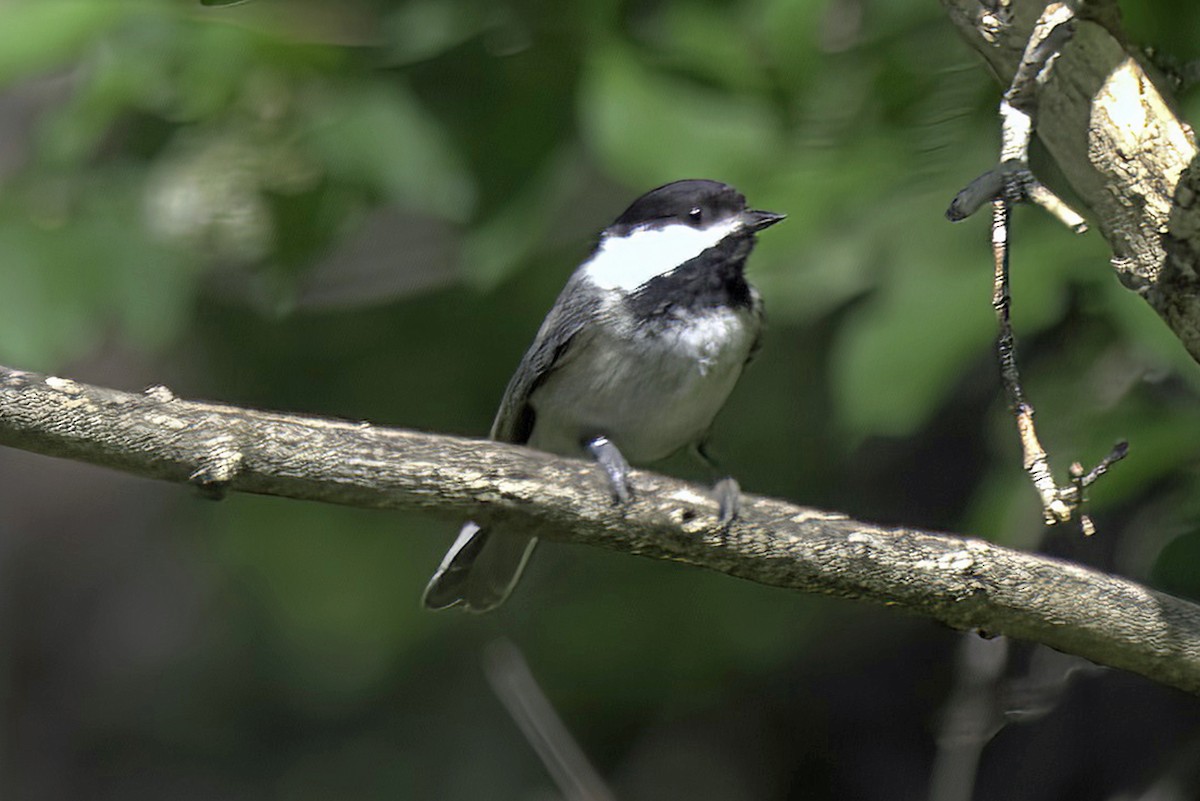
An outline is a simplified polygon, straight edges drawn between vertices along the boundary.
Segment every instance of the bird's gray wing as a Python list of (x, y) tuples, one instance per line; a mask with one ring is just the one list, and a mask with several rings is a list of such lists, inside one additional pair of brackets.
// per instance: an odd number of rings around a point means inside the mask
[[(460, 605), (468, 611), (485, 612), (498, 607), (513, 590), (536, 544), (536, 538), (529, 537), (502, 521), (493, 522), (486, 529), (468, 520), (427, 586), (423, 599), (426, 608), (439, 609)], [(590, 316), (596, 313), (598, 300), (590, 293), (575, 291), (581, 278), (577, 275), (568, 282), (507, 386), (490, 434), (492, 440), (521, 444), (528, 442), (535, 423), (535, 412), (529, 401), (534, 390), (569, 354), (569, 349)]]
[(553, 370), (562, 365), (569, 356), (570, 349), (588, 320), (598, 312), (599, 299), (593, 292), (581, 291), (580, 283), (586, 279), (577, 273), (570, 279), (542, 324), (533, 342), (524, 355), (505, 391), (490, 433), (490, 438), (497, 441), (524, 444), (529, 441), (535, 422), (535, 412), (529, 401), (533, 392)]

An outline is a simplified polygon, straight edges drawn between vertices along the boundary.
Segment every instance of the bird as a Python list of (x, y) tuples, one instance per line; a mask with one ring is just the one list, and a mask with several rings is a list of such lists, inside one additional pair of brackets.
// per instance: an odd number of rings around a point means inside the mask
[[(724, 182), (691, 178), (665, 184), (643, 194), (601, 232), (593, 250), (569, 278), (507, 385), (489, 435), (493, 441), (520, 444), (559, 455), (591, 455), (603, 469), (616, 503), (630, 501), (629, 463), (652, 463), (688, 447), (711, 466), (704, 447), (713, 421), (758, 347), (763, 325), (763, 302), (745, 277), (746, 263), (760, 231), (785, 219), (783, 214), (748, 208), (744, 195)], [(512, 592), (537, 542), (513, 523), (499, 520), (483, 526), (467, 521), (426, 587), (422, 600), (428, 609), (458, 608), (485, 613), (501, 605)], [(736, 516), (739, 488), (729, 477), (715, 486), (721, 517), (726, 523)]]

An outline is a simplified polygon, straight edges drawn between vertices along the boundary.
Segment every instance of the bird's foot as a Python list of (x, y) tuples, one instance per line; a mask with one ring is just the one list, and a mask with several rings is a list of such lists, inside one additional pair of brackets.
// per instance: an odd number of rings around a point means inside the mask
[(605, 472), (615, 502), (623, 504), (629, 503), (632, 498), (632, 493), (629, 483), (630, 466), (616, 446), (607, 437), (599, 436), (587, 442), (586, 447), (589, 452)]
[(712, 490), (712, 495), (718, 504), (720, 525), (727, 528), (737, 517), (740, 510), (740, 499), (741, 493), (739, 483), (733, 477), (725, 477), (715, 483)]

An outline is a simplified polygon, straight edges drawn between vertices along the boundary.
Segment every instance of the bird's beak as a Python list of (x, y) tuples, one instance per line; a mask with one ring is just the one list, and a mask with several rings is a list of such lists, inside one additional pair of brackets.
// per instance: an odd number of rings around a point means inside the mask
[(785, 219), (786, 215), (762, 210), (748, 210), (743, 213), (743, 220), (745, 225), (752, 230), (757, 231), (764, 229)]

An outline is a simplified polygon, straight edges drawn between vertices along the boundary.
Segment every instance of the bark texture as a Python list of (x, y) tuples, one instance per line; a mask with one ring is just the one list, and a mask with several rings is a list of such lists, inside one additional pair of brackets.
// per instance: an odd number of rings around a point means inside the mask
[(1061, 561), (1000, 547), (982, 540), (903, 528), (886, 528), (764, 497), (745, 496), (738, 519), (726, 529), (719, 525), (717, 506), (704, 491), (681, 481), (642, 471), (632, 473), (634, 500), (627, 506), (615, 506), (594, 465), (504, 444), (379, 427), (364, 423), (276, 413), (178, 399), (163, 386), (133, 394), (0, 367), (0, 444), (110, 467), (145, 477), (190, 484), (215, 497), (232, 490), (359, 506), (413, 510), (484, 520), (497, 515), (518, 519), (539, 536), (691, 564), (785, 589), (864, 600), (931, 617), (956, 628), (1028, 639), (1200, 695), (1200, 607), (1130, 581)]
[[(1139, 52), (1124, 40), (1115, 1), (1109, 0), (1076, 0), (1077, 16), (1072, 33), (1039, 92), (1036, 133), (1110, 245), (1113, 269), (1124, 285), (1140, 294), (1171, 328), (1195, 360), (1200, 361), (1200, 174), (1194, 132), (1176, 113), (1167, 81), (1146, 65)], [(1004, 86), (1011, 82), (1034, 24), (1048, 4), (1042, 0), (941, 0), (944, 8), (969, 45), (983, 56)]]

